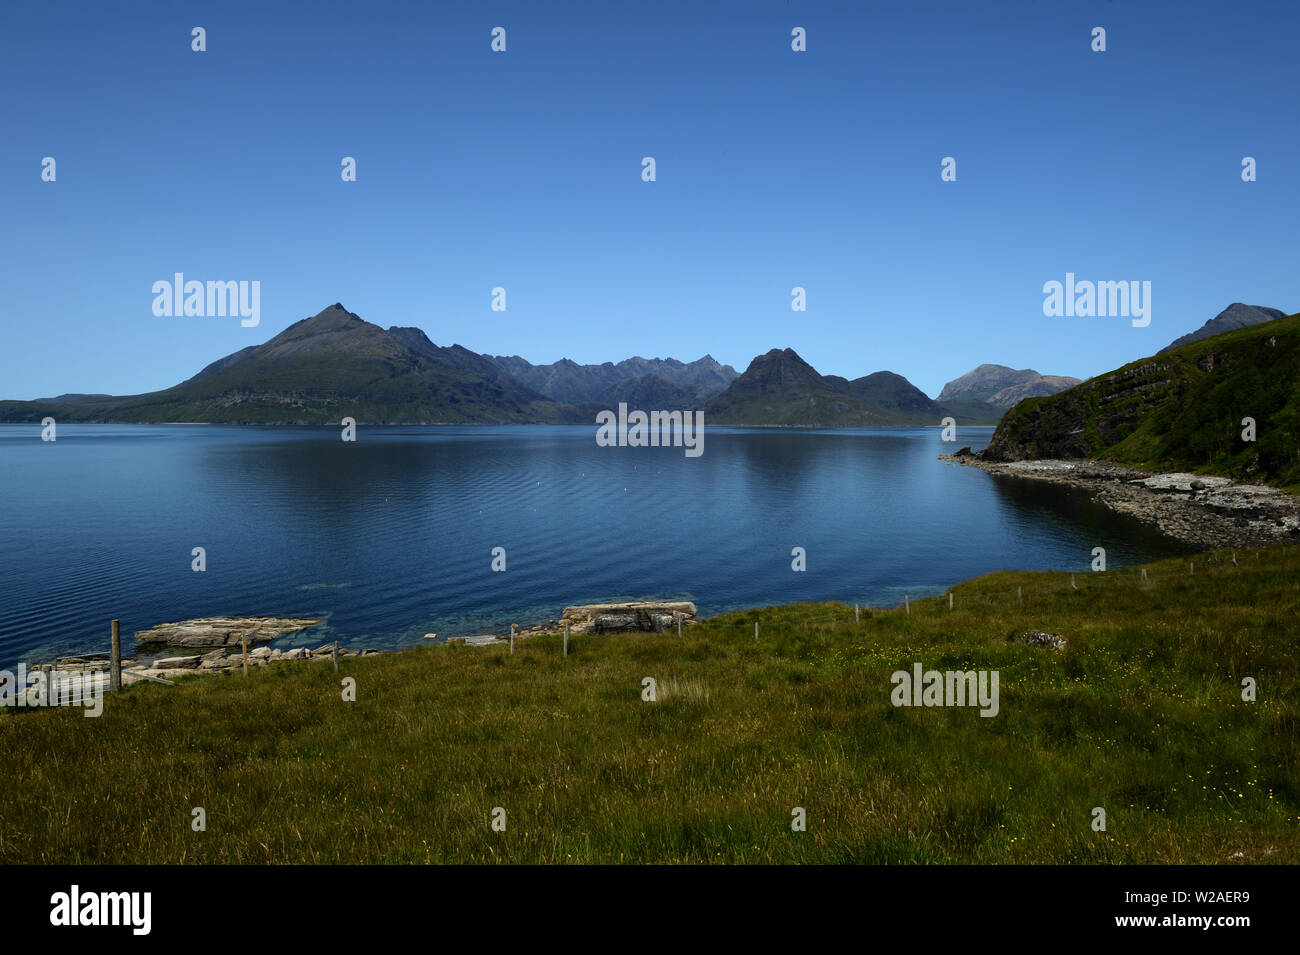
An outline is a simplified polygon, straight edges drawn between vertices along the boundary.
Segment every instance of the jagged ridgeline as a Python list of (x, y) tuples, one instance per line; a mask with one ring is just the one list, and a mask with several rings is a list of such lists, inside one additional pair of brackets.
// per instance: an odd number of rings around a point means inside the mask
[(560, 404), (523, 385), (482, 356), (460, 346), (438, 347), (417, 328), (380, 328), (336, 304), (314, 316), (295, 323), (262, 345), (246, 347), (209, 365), (187, 381), (161, 391), (134, 396), (70, 395), (29, 402), (0, 402), (0, 421), (32, 421), (47, 413), (61, 421), (163, 422), (168, 421), (275, 424), (337, 424), (344, 415), (365, 423), (574, 423), (592, 420), (586, 408)]
[(715, 424), (802, 427), (846, 427), (910, 425), (937, 426), (949, 414), (960, 424), (994, 424), (1001, 412), (982, 402), (943, 403), (932, 400), (903, 377), (884, 370), (851, 381), (839, 376), (820, 374), (792, 349), (774, 349), (755, 358), (745, 372), (704, 406), (706, 421)]
[[(985, 455), (994, 460), (1095, 457), (1157, 470), (1189, 470), (1268, 482), (1290, 489), (1300, 489), (1300, 313), (1196, 341), (1126, 365), (1053, 396), (1026, 399), (1005, 413)], [(1245, 417), (1254, 419), (1254, 441), (1243, 439)]]
[[(580, 365), (567, 359), (538, 367), (517, 356), (484, 356), (458, 345), (437, 346), (418, 327), (378, 327), (337, 304), (298, 322), (261, 345), (249, 346), (217, 360), (184, 382), (161, 391), (127, 396), (72, 394), (31, 401), (0, 401), (0, 422), (38, 422), (47, 415), (61, 422), (203, 422), (229, 424), (310, 425), (337, 424), (346, 416), (362, 424), (593, 424), (599, 411), (623, 404), (642, 409), (702, 409), (710, 423), (814, 427), (881, 425), (938, 425), (948, 415), (961, 424), (994, 424), (1004, 410), (996, 403), (962, 393), (950, 401), (933, 401), (903, 377), (885, 370), (853, 380), (820, 374), (789, 348), (757, 356), (743, 375), (707, 355), (695, 361), (634, 358), (615, 363)], [(980, 367), (1034, 377), (1037, 388), (1049, 379), (996, 366)], [(1052, 379), (1058, 389), (1074, 379)], [(980, 385), (998, 377), (982, 374)]]

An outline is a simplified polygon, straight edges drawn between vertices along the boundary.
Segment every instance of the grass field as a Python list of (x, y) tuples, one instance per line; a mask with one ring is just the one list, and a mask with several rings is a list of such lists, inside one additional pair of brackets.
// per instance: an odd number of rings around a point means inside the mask
[[(728, 614), (674, 635), (576, 636), (562, 658), (559, 637), (521, 640), (515, 648), (431, 647), (332, 665), (315, 661), (186, 680), (174, 688), (142, 683), (107, 701), (101, 718), (87, 719), (75, 708), (0, 715), (0, 862), (91, 863), (471, 862), (984, 863), (1268, 863), (1300, 861), (1300, 549), (1283, 548), (1193, 557), (1150, 564), (1145, 583), (1136, 568), (1084, 575), (1033, 573), (996, 573), (953, 587), (954, 610), (944, 596), (862, 615), (841, 604), (797, 605)], [(1000, 712), (988, 719), (972, 707), (893, 707), (890, 674), (918, 662), (928, 669), (992, 669), (1000, 672)], [(1063, 652), (1007, 642), (1030, 628), (1060, 633), (1070, 641)], [(342, 677), (356, 678), (357, 701), (342, 701)], [(1241, 679), (1256, 679), (1258, 700), (1243, 702)], [(791, 831), (793, 807), (806, 810), (807, 831)], [(657, 680), (657, 701), (642, 701), (644, 677)], [(193, 807), (206, 810), (207, 831), (191, 829)], [(1106, 811), (1106, 831), (1092, 830), (1094, 806)], [(491, 828), (494, 807), (505, 809), (505, 832)]]

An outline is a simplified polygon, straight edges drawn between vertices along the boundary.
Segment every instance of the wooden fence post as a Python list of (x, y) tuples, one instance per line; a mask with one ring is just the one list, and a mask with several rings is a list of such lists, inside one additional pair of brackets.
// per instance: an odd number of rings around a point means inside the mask
[(118, 692), (121, 687), (121, 660), (120, 629), (119, 620), (115, 619), (111, 621), (111, 651), (110, 674), (110, 686), (111, 692)]
[(332, 654), (333, 665), (335, 672), (338, 672), (338, 642), (336, 641), (333, 647)]
[(950, 591), (948, 595), (949, 597), (949, 607), (951, 611), (953, 608), (953, 595)]
[(855, 603), (855, 622), (860, 622), (860, 611), (859, 604)]
[(241, 637), (243, 674), (246, 678), (248, 674), (248, 655), (247, 636), (246, 634)]
[(905, 612), (910, 615), (910, 606), (909, 595), (905, 593)]
[(569, 625), (566, 623), (564, 627), (563, 644), (563, 650), (562, 655), (567, 658), (567, 649), (569, 634)]

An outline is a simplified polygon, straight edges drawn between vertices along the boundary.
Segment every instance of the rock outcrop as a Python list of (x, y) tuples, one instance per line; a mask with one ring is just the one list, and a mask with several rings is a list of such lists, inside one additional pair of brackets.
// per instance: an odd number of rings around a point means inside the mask
[(301, 631), (321, 623), (322, 619), (308, 619), (265, 617), (212, 617), (194, 619), (176, 623), (165, 623), (134, 634), (139, 645), (154, 644), (172, 647), (197, 648), (240, 647), (243, 638), (247, 637), (249, 644), (267, 643), (285, 635)]
[(974, 455), (947, 455), (940, 459), (1001, 475), (1060, 484), (1092, 492), (1095, 500), (1113, 511), (1128, 515), (1152, 526), (1166, 536), (1198, 548), (1261, 547), (1300, 538), (1300, 497), (1263, 485), (1237, 483), (1221, 477), (1183, 473), (1154, 474), (1140, 469), (1101, 461), (1071, 460), (990, 461)]
[(567, 607), (562, 614), (561, 625), (568, 624), (571, 633), (662, 632), (675, 628), (678, 615), (685, 625), (694, 624), (697, 612), (695, 604), (685, 601), (598, 604)]
[(1063, 636), (1042, 631), (1030, 631), (1016, 639), (1017, 643), (1060, 650), (1065, 649), (1068, 641)]

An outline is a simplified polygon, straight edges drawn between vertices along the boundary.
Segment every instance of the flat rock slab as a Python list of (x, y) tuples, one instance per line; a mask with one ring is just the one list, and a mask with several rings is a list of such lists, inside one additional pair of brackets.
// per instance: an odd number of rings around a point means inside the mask
[(134, 634), (139, 644), (156, 644), (174, 647), (195, 648), (239, 647), (243, 638), (247, 637), (249, 644), (266, 643), (285, 635), (298, 632), (321, 623), (322, 619), (308, 619), (265, 617), (214, 617), (194, 619), (177, 623), (165, 623)]
[(458, 642), (462, 642), (470, 646), (483, 646), (492, 645), (500, 642), (500, 640), (496, 635), (489, 634), (487, 635), (470, 635), (459, 637), (455, 637), (448, 639), (447, 643)]
[(643, 602), (613, 603), (573, 606), (565, 608), (560, 625), (568, 624), (571, 633), (640, 632), (661, 632), (673, 628), (679, 614), (684, 624), (694, 623), (697, 611), (694, 603), (686, 601), (666, 601), (662, 602)]
[(199, 667), (201, 662), (200, 656), (196, 655), (184, 656), (158, 658), (152, 662), (153, 669), (190, 669)]

